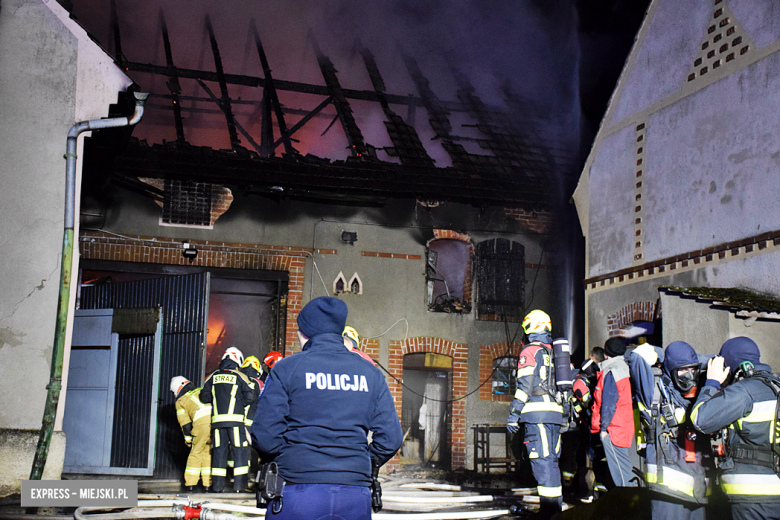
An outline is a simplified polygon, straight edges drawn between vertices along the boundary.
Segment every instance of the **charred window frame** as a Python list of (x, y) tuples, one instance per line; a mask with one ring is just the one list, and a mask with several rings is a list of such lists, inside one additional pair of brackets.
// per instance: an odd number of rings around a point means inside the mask
[(202, 227), (211, 228), (212, 192), (212, 184), (197, 182), (166, 179), (164, 185), (164, 195), (161, 225), (182, 227)]
[(476, 316), (478, 320), (491, 321), (505, 321), (518, 322), (522, 320), (525, 303), (525, 272), (524, 245), (502, 238), (497, 238), (478, 243), (476, 247), (477, 265), (476, 269), (477, 295)]
[(517, 386), (517, 381), (515, 375), (518, 363), (518, 357), (514, 356), (504, 356), (493, 359), (492, 389), (493, 395), (503, 395), (514, 396)]
[(470, 243), (459, 240), (449, 239), (436, 239), (429, 242), (426, 252), (426, 273), (428, 310), (432, 312), (463, 313), (470, 313), (472, 304), (471, 299), (471, 289), (472, 247)]

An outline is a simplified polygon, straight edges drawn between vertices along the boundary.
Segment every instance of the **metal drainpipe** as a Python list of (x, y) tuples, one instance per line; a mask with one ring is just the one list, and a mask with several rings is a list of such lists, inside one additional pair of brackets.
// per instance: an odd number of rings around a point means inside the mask
[(62, 251), (60, 286), (49, 385), (40, 434), (29, 480), (40, 480), (46, 463), (61, 389), (62, 372), (72, 269), (75, 210), (75, 191), (77, 139), (80, 134), (86, 131), (134, 125), (140, 121), (143, 115), (145, 100), (149, 97), (147, 93), (134, 92), (135, 102), (135, 110), (133, 116), (129, 119), (125, 117), (78, 122), (70, 128), (67, 136), (66, 161), (66, 182), (64, 232)]

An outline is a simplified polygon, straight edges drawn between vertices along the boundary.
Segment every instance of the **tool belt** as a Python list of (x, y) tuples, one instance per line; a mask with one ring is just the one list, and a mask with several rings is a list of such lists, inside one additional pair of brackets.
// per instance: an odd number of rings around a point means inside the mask
[(273, 508), (273, 512), (277, 514), (281, 512), (283, 506), (282, 499), (284, 488), (286, 483), (282, 477), (278, 474), (278, 467), (275, 461), (262, 465), (256, 479), (256, 496), (258, 509), (267, 505)]

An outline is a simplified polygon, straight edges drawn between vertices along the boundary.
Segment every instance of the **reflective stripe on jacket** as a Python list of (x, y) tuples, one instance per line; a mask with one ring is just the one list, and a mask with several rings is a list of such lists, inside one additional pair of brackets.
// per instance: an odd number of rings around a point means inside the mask
[[(747, 378), (721, 389), (716, 388), (718, 383), (709, 381), (702, 390), (693, 408), (692, 420), (695, 427), (705, 433), (712, 433), (729, 426), (729, 452), (733, 454), (741, 448), (758, 447), (769, 448), (774, 438), (773, 426), (774, 414), (777, 399), (771, 388), (760, 379)], [(750, 460), (729, 458), (719, 465), (723, 472), (720, 477), (721, 487), (731, 502), (780, 502), (780, 480), (772, 468), (748, 462)], [(768, 365), (759, 364), (754, 368), (758, 371), (772, 372)]]
[(187, 392), (176, 400), (175, 406), (177, 413), (177, 420), (182, 427), (189, 423), (198, 424), (206, 422), (210, 422), (211, 418), (212, 409), (211, 405), (202, 403), (199, 397), (202, 388), (197, 388)]
[(562, 405), (553, 398), (548, 391), (548, 383), (554, 393), (555, 385), (553, 359), (553, 352), (549, 345), (538, 342), (532, 342), (521, 351), (518, 363), (517, 378), (517, 389), (514, 398), (523, 404), (519, 416), (518, 423), (553, 424), (565, 424)]
[(246, 375), (234, 369), (235, 364), (227, 359), (220, 366), (221, 368), (212, 374), (205, 383), (201, 392), (201, 401), (212, 403), (212, 424), (217, 424), (221, 427), (228, 427), (244, 425), (245, 415), (249, 406), (258, 399), (250, 384)]

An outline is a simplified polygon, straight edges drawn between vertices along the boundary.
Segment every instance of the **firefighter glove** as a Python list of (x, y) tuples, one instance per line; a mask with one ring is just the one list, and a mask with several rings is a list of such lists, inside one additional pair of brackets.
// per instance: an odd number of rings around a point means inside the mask
[(519, 418), (519, 414), (515, 413), (510, 413), (507, 419), (507, 428), (509, 432), (514, 434), (519, 430), (519, 426), (518, 422)]
[(193, 437), (191, 436), (184, 436), (185, 444), (189, 447), (191, 447), (193, 442)]

